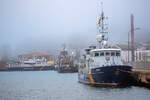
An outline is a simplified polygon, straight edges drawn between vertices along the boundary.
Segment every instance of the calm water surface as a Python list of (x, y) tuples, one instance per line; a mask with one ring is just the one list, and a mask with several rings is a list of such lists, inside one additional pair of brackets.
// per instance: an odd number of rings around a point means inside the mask
[(0, 100), (150, 100), (150, 90), (145, 88), (138, 87), (118, 88), (112, 88), (96, 87), (92, 87), (88, 85), (84, 85), (79, 83), (78, 84), (77, 73), (69, 74), (60, 74), (54, 71), (26, 71), (24, 72), (0, 72)]

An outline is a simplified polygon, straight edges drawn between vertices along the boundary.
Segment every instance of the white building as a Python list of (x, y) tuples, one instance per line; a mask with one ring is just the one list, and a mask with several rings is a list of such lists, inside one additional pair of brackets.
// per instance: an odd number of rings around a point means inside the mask
[[(150, 50), (136, 50), (135, 53), (135, 62), (150, 62)], [(131, 52), (130, 50), (128, 54), (128, 50), (122, 50), (121, 54), (122, 58), (122, 59), (124, 62), (128, 62), (128, 59), (130, 63), (131, 61)], [(128, 55), (129, 53), (129, 57)]]
[[(122, 44), (118, 46), (122, 49), (121, 57), (122, 55), (122, 59), (125, 64), (129, 64), (128, 63), (132, 64), (133, 67), (138, 68), (143, 68), (147, 69), (148, 68), (149, 70), (150, 66), (150, 43), (136, 43), (135, 46), (135, 55), (134, 53), (135, 57), (135, 62), (132, 62), (131, 60), (132, 56), (131, 58), (132, 55), (130, 50), (129, 52), (128, 52), (128, 45), (126, 44)], [(130, 49), (131, 50), (131, 48), (129, 48)]]

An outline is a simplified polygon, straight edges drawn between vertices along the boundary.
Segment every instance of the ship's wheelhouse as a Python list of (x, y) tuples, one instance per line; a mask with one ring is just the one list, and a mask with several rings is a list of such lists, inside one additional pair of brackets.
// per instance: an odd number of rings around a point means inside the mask
[(90, 66), (91, 68), (96, 67), (102, 67), (100, 66), (104, 67), (102, 66), (118, 65), (122, 65), (121, 56), (121, 50), (119, 49), (93, 49), (95, 50), (91, 50), (90, 53), (90, 59), (91, 57), (90, 62), (91, 65)]
[(120, 57), (120, 51), (116, 51), (112, 50), (114, 51), (110, 50), (111, 51), (106, 50), (108, 51), (97, 51), (91, 52), (91, 56), (94, 57), (100, 57), (109, 56), (113, 56)]

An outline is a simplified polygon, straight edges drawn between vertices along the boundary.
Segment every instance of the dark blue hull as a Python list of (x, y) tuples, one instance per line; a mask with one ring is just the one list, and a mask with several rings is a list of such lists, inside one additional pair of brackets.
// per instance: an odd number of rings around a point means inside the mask
[(106, 85), (110, 86), (125, 85), (129, 85), (132, 79), (131, 73), (132, 67), (130, 66), (119, 65), (115, 66), (109, 66), (94, 68), (88, 71), (90, 72), (86, 73), (82, 73), (82, 71), (78, 73), (79, 82), (87, 84), (98, 85)]

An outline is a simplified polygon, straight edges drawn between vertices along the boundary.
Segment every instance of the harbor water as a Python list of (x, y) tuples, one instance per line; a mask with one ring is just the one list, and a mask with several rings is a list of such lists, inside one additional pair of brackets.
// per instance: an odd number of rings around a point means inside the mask
[(145, 88), (141, 87), (136, 87), (134, 86), (121, 88), (103, 87), (93, 87), (91, 86), (78, 83), (78, 74), (76, 73), (69, 73), (61, 74), (54, 71), (26, 71), (22, 72), (0, 72), (0, 100), (148, 100), (150, 97), (150, 89)]

